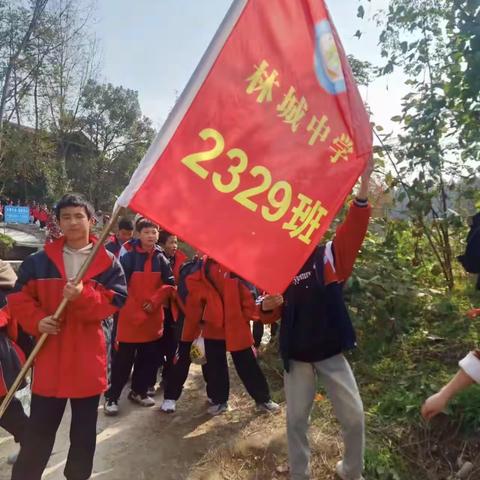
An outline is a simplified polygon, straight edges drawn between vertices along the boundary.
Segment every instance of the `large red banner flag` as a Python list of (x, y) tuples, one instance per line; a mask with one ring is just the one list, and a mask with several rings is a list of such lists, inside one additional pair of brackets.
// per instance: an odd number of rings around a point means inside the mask
[(150, 218), (247, 280), (269, 292), (283, 292), (320, 240), (361, 173), (372, 150), (372, 135), (368, 117), (341, 44), (323, 0), (236, 0), (232, 5), (181, 97), (143, 159), (117, 203)]

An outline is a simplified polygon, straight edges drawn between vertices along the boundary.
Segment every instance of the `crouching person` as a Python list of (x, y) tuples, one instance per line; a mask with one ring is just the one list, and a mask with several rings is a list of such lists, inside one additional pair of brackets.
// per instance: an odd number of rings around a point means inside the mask
[(447, 406), (451, 399), (459, 393), (475, 383), (480, 383), (480, 350), (476, 350), (471, 352), (458, 363), (460, 368), (454, 377), (436, 393), (430, 396), (424, 403), (421, 410), (422, 416), (427, 420), (429, 420), (443, 411)]

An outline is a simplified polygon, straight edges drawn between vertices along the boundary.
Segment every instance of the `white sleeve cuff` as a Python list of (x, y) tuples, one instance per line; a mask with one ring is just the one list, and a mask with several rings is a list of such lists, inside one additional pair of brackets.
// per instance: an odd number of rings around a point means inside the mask
[(460, 368), (470, 377), (477, 383), (480, 383), (480, 359), (473, 353), (475, 352), (471, 352), (462, 359), (459, 363)]

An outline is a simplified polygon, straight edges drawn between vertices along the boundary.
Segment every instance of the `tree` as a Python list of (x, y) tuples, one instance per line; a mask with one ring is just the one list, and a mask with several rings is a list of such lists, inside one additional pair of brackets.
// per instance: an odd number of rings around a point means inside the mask
[[(93, 41), (89, 35), (87, 27), (90, 9), (80, 10), (79, 3), (74, 0), (50, 0), (41, 5), (37, 0), (31, 5), (43, 6), (42, 14), (38, 16), (33, 29), (30, 11), (21, 0), (7, 2), (0, 0), (0, 39), (4, 40), (0, 45), (0, 63), (11, 80), (4, 83), (3, 94), (3, 113), (1, 120), (6, 127), (0, 130), (0, 136), (5, 132), (3, 148), (0, 152), (0, 166), (5, 173), (4, 178), (11, 177), (15, 183), (16, 174), (24, 188), (17, 190), (27, 196), (31, 193), (36, 196), (34, 185), (44, 185), (43, 198), (56, 198), (69, 188), (69, 180), (66, 173), (66, 162), (72, 148), (77, 151), (73, 138), (80, 127), (78, 121), (81, 92), (86, 82), (94, 73), (95, 59)], [(46, 176), (42, 182), (33, 181), (32, 172)], [(26, 149), (30, 153), (25, 157), (18, 158), (17, 153)], [(22, 136), (27, 145), (17, 143)], [(30, 33), (29, 40), (25, 41), (27, 28)], [(19, 129), (11, 128), (12, 121), (16, 123)], [(23, 41), (21, 56), (17, 54)], [(19, 162), (29, 168), (20, 169)], [(48, 163), (45, 155), (49, 151)], [(10, 158), (5, 157), (7, 151)], [(16, 56), (16, 61), (11, 60)]]
[(480, 3), (476, 0), (451, 0), (452, 9), (448, 18), (446, 28), (449, 56), (447, 64), (447, 77), (445, 85), (445, 91), (447, 98), (447, 106), (453, 113), (453, 118), (457, 127), (459, 141), (465, 156), (480, 160), (480, 138), (478, 134), (478, 126), (480, 122), (480, 25), (479, 21), (480, 15)]
[[(0, 164), (3, 156), (2, 148), (3, 126), (6, 106), (8, 101), (17, 93), (18, 82), (15, 77), (14, 84), (15, 88), (13, 93), (11, 86), (12, 74), (14, 74), (18, 65), (22, 60), (22, 56), (27, 50), (30, 44), (35, 31), (45, 10), (48, 0), (32, 0), (29, 11), (21, 6), (15, 8), (3, 1), (0, 2), (0, 36), (1, 54), (3, 58), (4, 66), (2, 74), (0, 78), (1, 91), (0, 100)], [(29, 18), (28, 23), (25, 23), (25, 18)]]
[(75, 0), (55, 0), (50, 11), (52, 21), (51, 30), (51, 41), (54, 47), (49, 51), (44, 61), (44, 71), (38, 87), (42, 101), (41, 108), (45, 124), (54, 137), (58, 148), (58, 152), (56, 160), (56, 177), (52, 185), (55, 191), (55, 196), (59, 196), (71, 188), (70, 181), (67, 171), (67, 163), (72, 148), (76, 143), (74, 138), (81, 128), (82, 102), (82, 92), (89, 79), (94, 78), (98, 69), (96, 39), (90, 35), (86, 26), (90, 17), (91, 10), (82, 11)]
[[(449, 289), (454, 285), (451, 231), (457, 219), (450, 214), (451, 204), (450, 193), (461, 178), (472, 174), (478, 166), (478, 137), (472, 135), (472, 118), (478, 117), (478, 75), (468, 75), (461, 79), (464, 69), (477, 68), (477, 57), (471, 53), (479, 32), (473, 26), (478, 23), (478, 2), (466, 0), (391, 0), (385, 13), (380, 17), (383, 27), (379, 40), (382, 55), (387, 61), (378, 73), (382, 75), (391, 73), (396, 69), (402, 69), (408, 78), (409, 93), (402, 98), (402, 113), (392, 119), (402, 124), (402, 131), (392, 145), (397, 161), (395, 166), (397, 177), (393, 179), (396, 184), (401, 183), (408, 198), (408, 212), (414, 223), (421, 227), (437, 260)], [(463, 110), (466, 106), (471, 110), (467, 115)]]
[(91, 143), (90, 156), (81, 165), (71, 163), (69, 169), (69, 177), (73, 179), (74, 188), (87, 192), (94, 204), (95, 208), (109, 209), (114, 199), (126, 185), (133, 171), (151, 142), (154, 134), (150, 121), (141, 115), (137, 92), (123, 87), (116, 87), (111, 84), (100, 84), (93, 80), (89, 80), (85, 86), (82, 93), (81, 107), (83, 112), (81, 119), (81, 130)]
[(52, 166), (56, 153), (56, 148), (47, 132), (35, 132), (34, 129), (7, 123), (4, 127), (4, 160), (2, 166), (2, 174), (0, 178), (0, 193), (12, 198), (36, 199), (50, 202), (54, 200), (48, 193), (50, 189), (49, 182), (53, 175)]

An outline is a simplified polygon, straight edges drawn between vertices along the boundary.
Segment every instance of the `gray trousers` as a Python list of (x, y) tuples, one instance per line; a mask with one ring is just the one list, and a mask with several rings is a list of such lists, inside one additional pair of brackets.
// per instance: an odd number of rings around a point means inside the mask
[(343, 464), (345, 473), (353, 479), (360, 478), (363, 468), (363, 461), (365, 441), (364, 436), (364, 418), (363, 405), (353, 373), (349, 364), (344, 355), (340, 354), (322, 361), (311, 363), (290, 360), (290, 371), (284, 373), (284, 379), (287, 407), (287, 430), (290, 473), (292, 480), (309, 480), (309, 469), (310, 449), (308, 439), (309, 418), (316, 392), (316, 383), (317, 377), (321, 380), (331, 401), (335, 415), (341, 426), (345, 448)]

